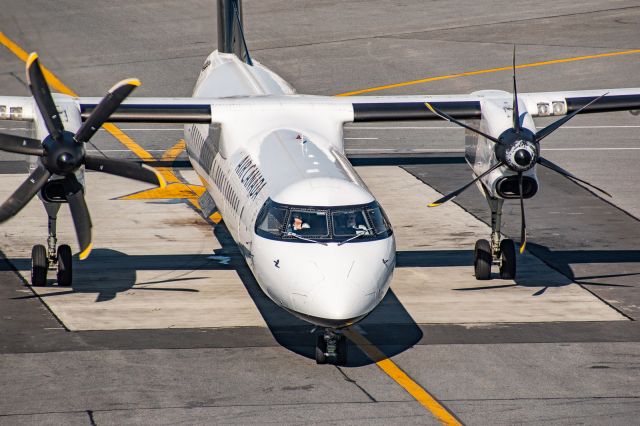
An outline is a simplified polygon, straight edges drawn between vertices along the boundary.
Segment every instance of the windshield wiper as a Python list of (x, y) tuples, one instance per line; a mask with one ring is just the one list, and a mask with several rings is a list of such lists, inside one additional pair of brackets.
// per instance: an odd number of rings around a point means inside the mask
[(340, 246), (346, 243), (356, 239), (362, 236), (376, 236), (380, 234), (381, 232), (375, 233), (377, 232), (371, 232), (375, 230), (372, 228), (367, 228), (365, 229), (360, 229), (361, 232), (357, 232), (356, 235), (353, 236), (345, 240), (338, 243), (337, 245)]
[(322, 242), (307, 238), (301, 236), (293, 232), (289, 231), (284, 234), (284, 235), (290, 237), (294, 237), (301, 240), (314, 243), (319, 244), (326, 246), (327, 246), (327, 243)]

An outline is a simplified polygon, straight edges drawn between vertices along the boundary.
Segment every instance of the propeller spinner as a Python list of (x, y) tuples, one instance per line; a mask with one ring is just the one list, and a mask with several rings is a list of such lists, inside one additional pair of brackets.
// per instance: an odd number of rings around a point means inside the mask
[(43, 187), (53, 175), (62, 176), (64, 195), (69, 205), (80, 247), (80, 260), (87, 259), (92, 247), (92, 227), (90, 215), (84, 196), (84, 188), (77, 180), (75, 172), (83, 166), (87, 169), (120, 176), (153, 184), (163, 187), (167, 185), (162, 176), (151, 167), (128, 161), (98, 157), (86, 154), (84, 144), (91, 139), (102, 125), (140, 83), (137, 79), (123, 80), (112, 87), (92, 113), (75, 134), (65, 130), (45, 79), (36, 53), (31, 53), (26, 63), (26, 70), (29, 86), (48, 132), (48, 136), (42, 141), (35, 139), (0, 133), (0, 150), (40, 157), (40, 164), (27, 179), (0, 207), (0, 224), (17, 214)]

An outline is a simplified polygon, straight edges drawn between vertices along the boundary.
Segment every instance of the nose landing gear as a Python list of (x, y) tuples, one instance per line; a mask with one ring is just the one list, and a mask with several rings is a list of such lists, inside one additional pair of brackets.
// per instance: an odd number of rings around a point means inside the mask
[(316, 347), (315, 352), (317, 364), (328, 364), (344, 366), (347, 362), (347, 338), (342, 334), (330, 329), (325, 329), (324, 335), (317, 335)]

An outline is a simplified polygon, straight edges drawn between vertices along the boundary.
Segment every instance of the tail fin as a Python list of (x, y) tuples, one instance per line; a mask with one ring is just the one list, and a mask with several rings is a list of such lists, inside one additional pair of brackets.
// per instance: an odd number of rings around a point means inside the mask
[(246, 43), (243, 31), (242, 14), (241, 0), (218, 0), (218, 51), (224, 53), (232, 53), (249, 65), (253, 65)]

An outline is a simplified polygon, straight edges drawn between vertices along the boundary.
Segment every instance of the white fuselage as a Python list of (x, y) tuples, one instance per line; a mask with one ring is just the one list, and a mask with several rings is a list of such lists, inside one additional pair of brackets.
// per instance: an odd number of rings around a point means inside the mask
[[(352, 109), (346, 104), (344, 109), (324, 106), (322, 102), (280, 103), (277, 96), (295, 95), (295, 91), (278, 76), (258, 63), (248, 66), (233, 55), (214, 52), (208, 58), (194, 90), (194, 98), (224, 98), (225, 102), (214, 110), (215, 123), (211, 125), (185, 125), (185, 139), (191, 163), (215, 202), (231, 235), (238, 245), (262, 290), (277, 304), (301, 318), (318, 325), (333, 327), (345, 326), (363, 318), (379, 303), (387, 292), (395, 265), (395, 241), (392, 232), (359, 237), (340, 245), (345, 239), (317, 236), (305, 239), (283, 235), (287, 230), (282, 221), (281, 232), (256, 232), (256, 222), (267, 216), (265, 204), (274, 205), (275, 213), (285, 208), (291, 224), (296, 210), (327, 221), (329, 229), (334, 229), (343, 211), (360, 206), (369, 213), (376, 201), (343, 154), (343, 124), (352, 119)], [(232, 96), (256, 96), (256, 102), (234, 104)]]

